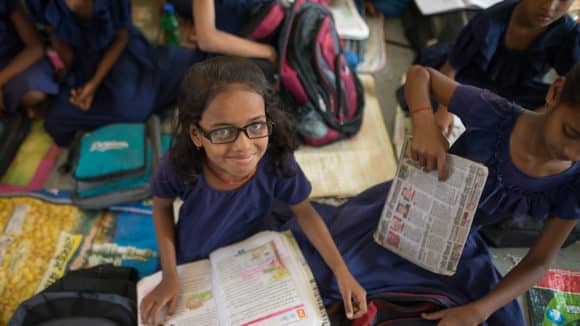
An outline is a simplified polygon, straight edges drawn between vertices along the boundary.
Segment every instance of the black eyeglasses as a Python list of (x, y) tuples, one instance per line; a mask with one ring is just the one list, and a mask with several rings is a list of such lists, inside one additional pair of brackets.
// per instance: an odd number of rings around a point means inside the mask
[(221, 144), (232, 143), (236, 141), (241, 131), (244, 132), (248, 139), (255, 139), (267, 137), (271, 135), (274, 124), (272, 121), (257, 121), (259, 122), (254, 122), (242, 127), (236, 127), (232, 126), (214, 129), (206, 132), (199, 124), (196, 124), (202, 135), (206, 138), (213, 144)]

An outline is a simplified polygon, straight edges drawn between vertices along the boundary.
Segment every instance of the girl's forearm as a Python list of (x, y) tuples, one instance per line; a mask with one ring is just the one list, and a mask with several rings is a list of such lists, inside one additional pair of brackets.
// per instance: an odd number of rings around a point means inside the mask
[(435, 119), (432, 109), (421, 110), (416, 112), (412, 111), (423, 108), (431, 108), (430, 91), (430, 86), (431, 78), (428, 70), (420, 66), (412, 66), (408, 71), (406, 77), (406, 82), (404, 88), (404, 93), (411, 115), (411, 121), (413, 126), (413, 130), (418, 131), (422, 131), (435, 125)]
[(156, 208), (154, 205), (153, 220), (155, 229), (156, 237), (158, 243), (160, 260), (161, 267), (164, 277), (167, 276), (172, 277), (177, 275), (176, 266), (176, 257), (173, 215), (172, 209), (160, 207)]
[(322, 218), (312, 209), (315, 215), (305, 216), (301, 215), (297, 217), (297, 221), (304, 233), (322, 257), (325, 262), (333, 272), (335, 275), (343, 273), (348, 271), (343, 259)]
[(404, 87), (404, 95), (410, 110), (422, 107), (431, 107), (430, 92), (431, 77), (428, 70), (424, 67), (415, 65), (409, 68), (406, 75), (406, 81)]
[(274, 62), (276, 58), (276, 52), (272, 46), (252, 41), (220, 30), (216, 27), (215, 4), (215, 0), (197, 0), (192, 2), (192, 13), (194, 21), (196, 35), (199, 48), (204, 51), (222, 54), (239, 56), (253, 58), (263, 58)]
[(546, 273), (558, 252), (570, 233), (574, 228), (576, 224), (576, 220), (568, 220), (551, 217), (546, 220), (538, 238), (521, 262), (512, 269), (498, 284), (491, 292), (476, 302), (483, 312), (485, 317), (489, 316), (498, 309), (526, 291), (540, 280)]
[(540, 280), (547, 272), (549, 268), (549, 264), (534, 261), (526, 256), (522, 261), (501, 280), (495, 288), (486, 295), (475, 302), (485, 320), (496, 311), (525, 292)]
[(408, 104), (410, 110), (420, 107), (431, 106), (431, 96), (441, 105), (447, 106), (459, 84), (452, 79), (435, 69), (415, 65), (408, 69), (406, 77), (405, 90), (405, 98)]
[(451, 79), (455, 79), (456, 70), (451, 65), (448, 61), (440, 68), (440, 72), (446, 76)]
[(205, 36), (198, 35), (198, 43), (200, 48), (205, 51), (209, 52), (232, 55), (251, 58), (256, 58), (271, 59), (274, 54), (272, 46), (245, 39), (241, 37), (215, 29), (212, 32)]
[(15, 57), (12, 60), (4, 69), (0, 70), (0, 88), (7, 83), (7, 82), (42, 58), (43, 54), (43, 49), (40, 44), (33, 46), (29, 46), (25, 48)]
[(34, 25), (29, 21), (24, 10), (19, 6), (14, 12), (10, 14), (9, 20), (13, 25), (16, 31), (17, 36), (25, 46), (10, 62), (4, 69), (0, 70), (0, 87), (39, 60), (43, 55), (43, 46), (39, 36), (35, 29)]
[(118, 31), (116, 37), (107, 50), (104, 55), (97, 69), (90, 82), (95, 86), (95, 88), (99, 86), (108, 74), (123, 52), (127, 46), (129, 34), (127, 29), (123, 29)]

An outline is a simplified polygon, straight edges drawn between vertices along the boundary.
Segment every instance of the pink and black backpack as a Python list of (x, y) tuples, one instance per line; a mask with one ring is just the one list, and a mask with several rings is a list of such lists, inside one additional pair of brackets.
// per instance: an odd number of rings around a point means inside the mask
[(305, 144), (319, 146), (355, 135), (361, 127), (364, 102), (364, 94), (360, 79), (348, 64), (343, 53), (343, 46), (336, 30), (334, 19), (324, 0), (294, 0), (287, 4), (277, 1), (258, 7), (253, 17), (252, 22), (242, 30), (242, 35), (254, 40), (274, 45), (277, 49), (279, 58), (278, 67), (279, 88), (284, 98), (288, 100), (290, 109), (297, 121), (297, 129)]

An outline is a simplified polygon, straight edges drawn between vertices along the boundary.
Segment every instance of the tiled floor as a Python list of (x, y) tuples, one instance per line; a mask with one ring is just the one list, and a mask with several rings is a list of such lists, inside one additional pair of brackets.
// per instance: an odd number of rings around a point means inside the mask
[[(394, 95), (395, 90), (399, 86), (401, 78), (413, 60), (414, 56), (414, 51), (402, 45), (409, 44), (404, 35), (400, 19), (390, 18), (385, 19), (385, 36), (387, 43), (386, 49), (387, 63), (384, 69), (379, 72), (375, 75), (376, 86), (379, 102), (381, 106), (384, 120), (391, 137), (393, 136), (396, 101)], [(503, 274), (507, 273), (526, 253), (528, 249), (522, 248), (510, 248), (504, 249), (494, 248), (490, 248), (491, 253), (498, 269)], [(580, 241), (566, 248), (561, 250), (552, 266), (559, 268), (580, 270)]]

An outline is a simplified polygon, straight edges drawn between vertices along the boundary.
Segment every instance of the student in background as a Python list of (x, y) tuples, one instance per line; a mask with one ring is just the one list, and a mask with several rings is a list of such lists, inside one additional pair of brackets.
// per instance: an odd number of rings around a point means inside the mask
[(143, 121), (155, 110), (171, 104), (175, 99), (179, 85), (188, 67), (201, 58), (189, 50), (166, 46), (152, 47), (140, 32), (132, 24), (129, 0), (27, 0), (29, 9), (36, 22), (46, 26), (51, 36), (52, 45), (63, 60), (65, 67), (61, 74), (65, 82), (46, 116), (45, 128), (59, 146), (68, 146), (77, 130), (88, 131), (110, 123)]
[[(429, 272), (377, 245), (373, 239), (391, 183), (383, 183), (369, 189), (338, 207), (314, 205), (318, 212), (323, 217), (334, 240), (351, 273), (370, 295), (390, 292), (445, 295), (454, 303), (454, 307), (422, 316), (440, 326), (511, 325), (525, 325), (521, 310), (515, 299), (542, 278), (580, 217), (580, 91), (580, 63), (576, 63), (567, 76), (556, 78), (545, 98), (547, 109), (540, 112), (525, 109), (511, 101), (479, 88), (461, 85), (434, 69), (414, 65), (407, 73), (405, 96), (409, 105), (413, 124), (412, 157), (428, 171), (438, 168), (440, 178), (446, 178), (446, 165), (447, 141), (436, 124), (431, 101), (432, 97), (460, 117), (467, 128), (449, 152), (486, 165), (489, 172), (472, 225), (455, 274), (449, 277)], [(478, 232), (479, 228), (506, 218), (517, 219), (527, 216), (542, 221), (544, 225), (541, 234), (524, 258), (503, 278), (495, 268), (486, 244)], [(302, 241), (301, 231), (291, 213), (279, 206), (274, 206), (272, 217), (283, 229), (290, 228), (294, 233), (326, 299), (336, 299), (336, 285), (328, 281), (330, 274), (317, 262), (310, 245)], [(399, 212), (406, 212), (410, 216), (413, 211), (398, 207)]]
[[(580, 27), (567, 13), (574, 0), (505, 0), (483, 11), (473, 18), (462, 31), (449, 51), (434, 52), (426, 49), (419, 58), (419, 64), (437, 68), (446, 75), (461, 83), (487, 89), (532, 110), (544, 107), (544, 100), (550, 85), (544, 82), (543, 78), (549, 68), (553, 68), (561, 76), (565, 75), (580, 58)], [(440, 125), (445, 128), (450, 126), (452, 119), (443, 106), (436, 116)]]
[(265, 59), (275, 64), (277, 57), (276, 50), (271, 45), (259, 43), (246, 39), (237, 35), (251, 16), (252, 9), (261, 4), (266, 4), (272, 2), (271, 0), (171, 0), (180, 14), (189, 17), (193, 17), (194, 27), (197, 39), (197, 44), (200, 50), (206, 53), (232, 55), (257, 59)]
[[(413, 123), (412, 155), (428, 170), (438, 169), (440, 177), (445, 177), (445, 157), (447, 145), (435, 123), (430, 100), (431, 96), (462, 119), (468, 129), (453, 146), (450, 152), (484, 164), (489, 168), (489, 174), (474, 222), (475, 229), (482, 225), (494, 223), (507, 216), (514, 219), (527, 216), (544, 221), (542, 232), (526, 255), (501, 281), (491, 285), (490, 291), (470, 302), (458, 307), (426, 315), (426, 319), (441, 319), (441, 325), (477, 325), (484, 321), (498, 309), (521, 295), (543, 277), (560, 248), (580, 217), (580, 92), (580, 62), (570, 70), (566, 78), (558, 77), (549, 89), (545, 98), (547, 110), (540, 112), (526, 110), (511, 101), (479, 88), (460, 85), (434, 69), (415, 66), (409, 70), (405, 87), (405, 96), (408, 102)], [(481, 261), (490, 259), (488, 251), (482, 251)], [(480, 237), (474, 231), (470, 237)]]
[[(308, 198), (312, 188), (292, 155), (295, 146), (295, 135), (288, 118), (280, 108), (276, 95), (259, 67), (246, 59), (223, 56), (210, 59), (192, 66), (184, 81), (178, 101), (179, 110), (175, 144), (163, 158), (152, 182), (153, 202), (153, 217), (159, 249), (163, 278), (157, 287), (143, 299), (140, 308), (143, 323), (153, 322), (156, 326), (160, 310), (168, 305), (166, 319), (174, 312), (180, 293), (180, 287), (176, 269), (177, 265), (205, 258), (215, 249), (240, 241), (262, 230), (269, 228), (268, 213), (275, 200), (289, 205), (305, 237), (300, 240), (312, 244), (317, 261), (331, 271), (329, 280), (335, 277), (348, 318), (358, 318), (366, 312), (366, 293), (349, 271), (335, 245), (324, 222), (312, 206)], [(177, 225), (174, 224), (173, 203), (179, 196), (183, 201)]]
[(49, 62), (44, 56), (44, 49), (40, 37), (21, 6), (19, 0), (2, 0), (0, 6), (0, 115), (4, 112), (13, 112), (20, 108), (26, 109), (29, 116), (33, 117), (39, 115), (38, 108), (46, 99), (48, 95), (55, 95), (58, 91), (58, 85), (53, 78), (53, 70)]

